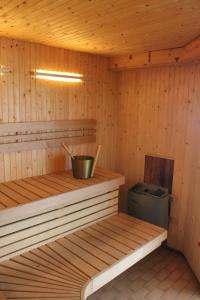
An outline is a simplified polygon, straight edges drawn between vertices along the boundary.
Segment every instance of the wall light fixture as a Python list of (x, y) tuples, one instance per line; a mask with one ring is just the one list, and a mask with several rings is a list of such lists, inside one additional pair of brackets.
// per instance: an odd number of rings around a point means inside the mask
[(35, 77), (40, 79), (44, 79), (54, 81), (72, 82), (82, 82), (83, 75), (81, 74), (66, 72), (50, 71), (48, 70), (36, 69), (35, 73)]

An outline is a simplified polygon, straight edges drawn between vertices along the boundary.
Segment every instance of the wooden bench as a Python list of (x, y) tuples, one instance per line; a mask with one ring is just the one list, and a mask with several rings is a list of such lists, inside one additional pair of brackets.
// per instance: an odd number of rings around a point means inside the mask
[[(94, 179), (83, 181), (73, 179), (70, 172), (47, 175), (24, 180), (1, 184), (0, 189), (1, 193), (11, 199), (29, 199), (17, 204), (12, 203), (13, 207), (2, 209), (0, 213), (0, 255), (1, 259), (0, 270), (0, 289), (2, 296), (12, 300), (27, 299), (44, 299), (69, 299), (73, 300), (84, 299), (161, 245), (167, 236), (167, 232), (163, 229), (136, 219), (124, 214), (118, 214), (118, 188), (124, 181), (124, 176), (98, 168)], [(24, 192), (28, 191), (34, 194), (40, 192), (40, 201), (37, 197), (30, 199), (34, 195)], [(64, 187), (70, 190), (75, 183), (79, 187), (72, 190), (64, 191)], [(17, 198), (11, 191), (25, 198)], [(52, 195), (41, 194), (41, 190)], [(30, 185), (36, 187), (31, 190)], [(16, 188), (21, 186), (24, 190)], [(48, 190), (43, 186), (49, 186)]]

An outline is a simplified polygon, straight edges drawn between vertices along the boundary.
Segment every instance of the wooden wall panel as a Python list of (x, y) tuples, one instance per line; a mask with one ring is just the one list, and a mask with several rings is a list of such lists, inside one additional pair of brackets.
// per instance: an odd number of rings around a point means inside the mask
[[(100, 166), (114, 169), (115, 166), (116, 132), (115, 128), (116, 124), (117, 110), (115, 92), (116, 75), (108, 70), (108, 62), (107, 58), (95, 55), (85, 54), (47, 46), (4, 38), (0, 38), (0, 64), (11, 68), (12, 73), (0, 75), (0, 122), (18, 122), (56, 120), (92, 118), (97, 120), (97, 142), (102, 144), (102, 151), (99, 162)], [(6, 153), (0, 154), (0, 181), (6, 181), (24, 177), (38, 175), (63, 169), (65, 158), (63, 150), (56, 148), (56, 149), (24, 151), (15, 153)], [(58, 82), (53, 82), (36, 79), (30, 75), (30, 71), (37, 68), (50, 70), (74, 72), (83, 74), (86, 80), (80, 84), (69, 84)], [(87, 145), (73, 146), (73, 153), (94, 153), (96, 145)]]
[[(172, 212), (172, 220), (169, 235), (169, 245), (185, 251), (186, 255), (191, 259), (194, 266), (199, 256), (199, 246), (197, 245), (200, 239), (200, 230), (197, 224), (199, 217), (199, 166), (200, 140), (199, 136), (200, 130), (200, 104), (199, 100), (200, 96), (200, 65), (190, 65), (192, 66), (174, 67), (168, 67), (145, 69), (140, 69), (133, 71), (125, 71), (118, 74), (119, 98), (119, 123), (120, 125), (119, 134), (118, 170), (126, 175), (126, 189), (144, 178), (144, 162), (145, 154), (174, 159), (174, 169), (173, 190), (174, 200)], [(126, 210), (126, 199), (121, 204), (122, 209)]]

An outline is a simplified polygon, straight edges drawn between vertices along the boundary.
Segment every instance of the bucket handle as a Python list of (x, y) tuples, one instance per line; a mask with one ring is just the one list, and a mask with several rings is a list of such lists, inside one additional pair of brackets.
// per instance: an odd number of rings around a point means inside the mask
[(66, 143), (62, 143), (63, 148), (64, 148), (67, 153), (71, 158), (72, 159), (74, 159), (74, 157), (69, 149), (65, 144)]
[(93, 177), (96, 166), (98, 159), (99, 154), (101, 149), (101, 145), (99, 144), (97, 147), (96, 153), (92, 168), (91, 177)]

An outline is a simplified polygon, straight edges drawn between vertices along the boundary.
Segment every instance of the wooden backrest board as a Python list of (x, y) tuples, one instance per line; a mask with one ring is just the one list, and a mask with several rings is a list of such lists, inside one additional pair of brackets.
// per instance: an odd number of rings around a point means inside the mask
[(22, 151), (27, 150), (47, 148), (58, 147), (64, 142), (69, 145), (76, 144), (80, 144), (92, 142), (95, 142), (96, 138), (96, 120), (88, 119), (83, 119), (79, 120), (73, 120), (51, 121), (30, 122), (14, 123), (0, 123), (0, 153)]
[(144, 182), (157, 185), (164, 187), (168, 189), (169, 193), (172, 193), (173, 173), (174, 171), (174, 160), (169, 159), (165, 158), (157, 157), (146, 155), (145, 156), (145, 163), (144, 178)]

